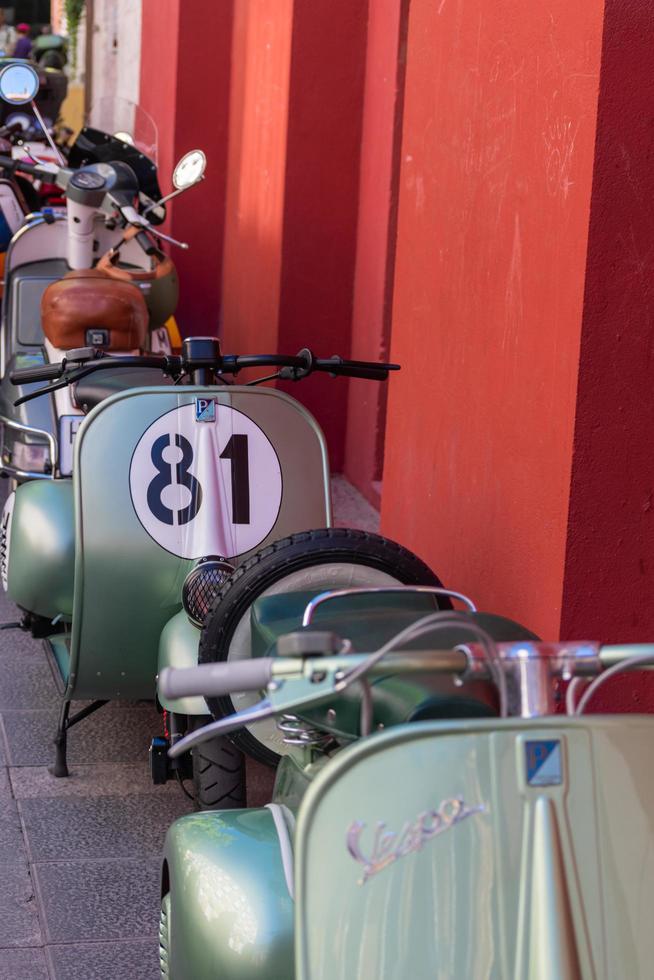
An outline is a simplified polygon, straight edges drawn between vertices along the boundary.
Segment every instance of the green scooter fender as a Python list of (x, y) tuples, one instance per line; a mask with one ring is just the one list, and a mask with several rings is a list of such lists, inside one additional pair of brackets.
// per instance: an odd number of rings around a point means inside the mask
[(75, 527), (72, 482), (68, 479), (33, 481), (20, 485), (13, 496), (13, 510), (8, 528), (7, 575), (7, 589), (9, 597), (23, 609), (48, 618), (59, 616), (69, 619), (72, 613), (75, 553)]
[(293, 940), (292, 858), (288, 812), (275, 805), (261, 809), (204, 812), (183, 817), (174, 823), (167, 834), (162, 878), (162, 896), (165, 901), (161, 929), (161, 946), (168, 953), (168, 980), (246, 980), (293, 980)]
[[(200, 638), (200, 630), (190, 622), (185, 610), (181, 610), (172, 617), (163, 629), (159, 643), (158, 668), (159, 674), (166, 667), (184, 668), (196, 666), (198, 662), (198, 646)], [(159, 695), (159, 699), (163, 708), (171, 712), (191, 716), (210, 715), (204, 697), (189, 697), (171, 700)]]

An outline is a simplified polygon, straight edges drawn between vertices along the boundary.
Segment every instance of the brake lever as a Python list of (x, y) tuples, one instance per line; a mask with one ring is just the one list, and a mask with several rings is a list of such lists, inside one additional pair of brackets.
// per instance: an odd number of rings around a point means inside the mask
[(194, 746), (212, 739), (217, 735), (223, 735), (255, 722), (268, 719), (276, 714), (276, 710), (268, 699), (264, 698), (250, 707), (226, 717), (213, 722), (194, 731), (175, 742), (168, 751), (168, 755), (171, 759), (179, 756)]
[(68, 374), (64, 373), (64, 376), (58, 381), (26, 394), (20, 397), (13, 402), (15, 408), (42, 395), (54, 392), (80, 379), (92, 371), (80, 367)]

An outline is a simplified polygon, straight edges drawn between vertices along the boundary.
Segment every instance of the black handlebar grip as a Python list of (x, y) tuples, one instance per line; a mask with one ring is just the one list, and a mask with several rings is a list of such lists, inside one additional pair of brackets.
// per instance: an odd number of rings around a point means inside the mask
[(53, 176), (48, 170), (35, 164), (31, 164), (20, 159), (15, 159), (0, 154), (0, 168), (9, 170), (13, 172), (18, 171), (37, 176)]
[(167, 699), (173, 699), (190, 696), (216, 697), (236, 692), (255, 691), (265, 688), (271, 679), (273, 658), (265, 657), (240, 661), (205, 664), (187, 668), (164, 668), (159, 675), (158, 688), (161, 696)]
[(63, 373), (63, 364), (46, 364), (38, 367), (14, 370), (10, 374), (10, 379), (13, 384), (17, 385), (29, 383), (59, 379)]
[(341, 365), (335, 364), (331, 366), (326, 366), (318, 365), (318, 370), (329, 372), (337, 376), (357, 378), (359, 379), (383, 381), (388, 379), (388, 370), (385, 368), (369, 368), (369, 369), (350, 367), (346, 365)]

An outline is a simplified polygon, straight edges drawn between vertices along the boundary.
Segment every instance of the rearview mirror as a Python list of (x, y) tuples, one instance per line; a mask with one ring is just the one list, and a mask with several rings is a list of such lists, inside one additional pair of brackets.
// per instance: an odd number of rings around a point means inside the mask
[(39, 89), (40, 84), (39, 77), (35, 69), (26, 63), (14, 63), (8, 65), (0, 71), (0, 97), (5, 101), (13, 105), (21, 105), (31, 102), (35, 97)]
[(185, 154), (176, 165), (172, 178), (174, 186), (178, 190), (183, 190), (191, 186), (201, 180), (204, 174), (206, 167), (206, 156), (202, 150), (196, 149)]

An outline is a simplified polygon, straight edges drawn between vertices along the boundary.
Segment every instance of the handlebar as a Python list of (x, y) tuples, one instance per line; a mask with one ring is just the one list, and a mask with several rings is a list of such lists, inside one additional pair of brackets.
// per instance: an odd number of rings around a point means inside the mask
[(40, 177), (44, 177), (52, 179), (54, 171), (50, 169), (21, 160), (17, 160), (0, 154), (0, 168), (13, 172), (18, 171), (33, 176)]
[(202, 694), (208, 697), (217, 697), (236, 692), (256, 691), (265, 688), (272, 678), (273, 657), (264, 657), (255, 659), (224, 663), (204, 664), (182, 670), (171, 668), (164, 668), (159, 675), (158, 685), (160, 693), (167, 699), (174, 699)]
[[(308, 671), (324, 667), (336, 673), (347, 665), (348, 670), (366, 662), (370, 655), (349, 653), (335, 657), (313, 652), (304, 656), (255, 658), (250, 660), (204, 664), (188, 668), (164, 668), (158, 678), (159, 692), (167, 699), (195, 696), (213, 697), (265, 689), (273, 678), (306, 678)], [(646, 669), (648, 659), (654, 669), (654, 644), (632, 644), (605, 646), (585, 643), (573, 644), (542, 644), (529, 642), (537, 654), (552, 660), (556, 659), (575, 676), (591, 677), (635, 658), (641, 659)], [(431, 671), (439, 673), (455, 673), (482, 680), (488, 673), (474, 643), (454, 649), (396, 650), (374, 665), (372, 673), (397, 674)], [(521, 643), (498, 643), (500, 661), (506, 670), (512, 659), (506, 653)], [(579, 657), (575, 671), (574, 654), (577, 646)], [(303, 631), (298, 636), (312, 635)], [(572, 653), (572, 663), (567, 661)]]
[(61, 377), (63, 371), (61, 363), (43, 365), (31, 368), (14, 370), (10, 374), (10, 379), (13, 384), (17, 385), (57, 379)]
[(94, 348), (81, 348), (68, 352), (60, 363), (15, 370), (10, 373), (10, 379), (15, 385), (43, 381), (51, 381), (55, 383), (27, 394), (16, 400), (16, 405), (80, 380), (97, 370), (143, 367), (159, 368), (164, 374), (177, 379), (195, 372), (208, 370), (216, 375), (235, 374), (247, 368), (279, 367), (279, 376), (288, 380), (299, 380), (316, 371), (333, 375), (380, 381), (386, 380), (389, 372), (401, 369), (397, 364), (347, 360), (335, 356), (324, 359), (317, 358), (305, 347), (296, 356), (280, 355), (221, 355), (216, 341), (199, 338), (190, 338), (185, 341), (183, 354), (176, 356), (159, 356), (141, 355), (116, 357)]

